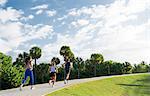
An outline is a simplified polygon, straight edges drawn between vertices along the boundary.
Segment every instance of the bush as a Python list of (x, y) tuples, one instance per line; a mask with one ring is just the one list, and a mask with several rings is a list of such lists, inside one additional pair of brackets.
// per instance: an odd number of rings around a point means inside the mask
[(10, 88), (17, 87), (21, 84), (22, 78), (24, 74), (23, 75), (24, 70), (23, 67), (19, 66), (20, 67), (13, 66), (12, 62), (12, 58), (9, 56), (7, 56), (2, 53), (0, 53), (0, 62), (1, 60), (0, 65), (1, 68), (0, 73), (1, 78), (0, 82), (1, 86), (0, 88), (2, 89), (6, 89)]

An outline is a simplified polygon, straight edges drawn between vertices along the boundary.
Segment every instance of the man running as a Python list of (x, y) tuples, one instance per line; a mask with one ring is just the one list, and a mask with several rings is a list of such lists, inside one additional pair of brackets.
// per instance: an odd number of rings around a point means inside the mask
[(67, 56), (65, 59), (65, 67), (64, 65), (65, 69), (65, 74), (64, 72), (65, 76), (64, 84), (68, 83), (69, 77), (70, 77), (71, 67), (71, 63), (69, 58)]
[(25, 83), (28, 76), (30, 77), (31, 90), (32, 89), (33, 89), (34, 80), (33, 69), (32, 59), (33, 58), (30, 57), (26, 58), (25, 63), (25, 67), (26, 69), (24, 78), (20, 87), (20, 90), (22, 90), (22, 88)]

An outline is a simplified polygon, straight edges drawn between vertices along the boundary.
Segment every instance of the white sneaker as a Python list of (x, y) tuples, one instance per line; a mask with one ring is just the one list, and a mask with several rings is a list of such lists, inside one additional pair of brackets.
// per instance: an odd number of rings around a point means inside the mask
[(66, 78), (64, 81), (64, 84), (68, 83), (67, 82)]
[(23, 85), (20, 85), (20, 91), (22, 91), (22, 89)]
[(31, 87), (31, 90), (34, 90), (35, 88), (36, 87)]

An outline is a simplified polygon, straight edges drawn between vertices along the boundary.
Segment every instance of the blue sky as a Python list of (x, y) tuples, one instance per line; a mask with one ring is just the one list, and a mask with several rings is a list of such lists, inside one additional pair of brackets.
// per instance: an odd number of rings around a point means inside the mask
[(150, 0), (0, 0), (0, 51), (13, 57), (13, 59), (17, 57), (18, 54), (24, 52), (24, 51), (28, 52), (29, 49), (34, 46), (39, 46), (42, 50), (42, 56), (39, 60), (39, 62), (48, 62), (52, 57), (56, 56), (62, 58), (59, 54), (60, 46), (66, 45), (70, 46), (73, 51), (75, 55), (81, 57), (85, 59), (90, 58), (90, 54), (95, 53), (100, 53), (104, 55), (105, 60), (112, 60), (122, 62), (128, 61), (132, 63), (140, 63), (141, 61), (145, 61), (150, 64), (150, 31), (147, 29), (150, 28)]

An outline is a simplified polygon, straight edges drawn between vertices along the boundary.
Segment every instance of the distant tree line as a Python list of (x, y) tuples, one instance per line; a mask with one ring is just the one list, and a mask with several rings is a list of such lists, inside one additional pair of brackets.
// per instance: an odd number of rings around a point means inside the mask
[[(60, 50), (60, 55), (64, 57), (68, 56), (73, 64), (73, 67), (71, 71), (71, 75), (70, 79), (85, 78), (87, 78), (99, 76), (118, 75), (125, 74), (137, 73), (141, 73), (150, 72), (150, 65), (143, 61), (142, 62), (138, 64), (134, 64), (134, 65), (128, 62), (121, 63), (110, 60), (109, 61), (105, 61), (103, 55), (99, 53), (93, 53), (89, 59), (85, 60), (84, 60), (80, 57), (75, 57), (69, 46), (62, 46)], [(32, 57), (34, 60), (34, 68), (35, 82), (36, 84), (47, 83), (50, 78), (49, 71), (48, 72), (49, 67), (49, 63), (43, 63), (37, 64), (37, 59), (39, 59), (40, 58), (42, 54), (42, 50), (38, 47), (34, 47), (30, 49), (29, 52), (25, 52), (18, 54), (18, 56), (14, 62), (12, 62), (12, 57), (10, 56), (8, 56), (0, 52), (0, 90), (17, 87), (20, 85), (22, 80), (24, 76), (24, 71), (25, 71), (24, 67), (25, 63), (25, 59), (29, 56), (33, 56)], [(57, 79), (58, 81), (64, 79), (64, 69), (62, 65), (61, 67), (61, 63), (58, 68)]]

